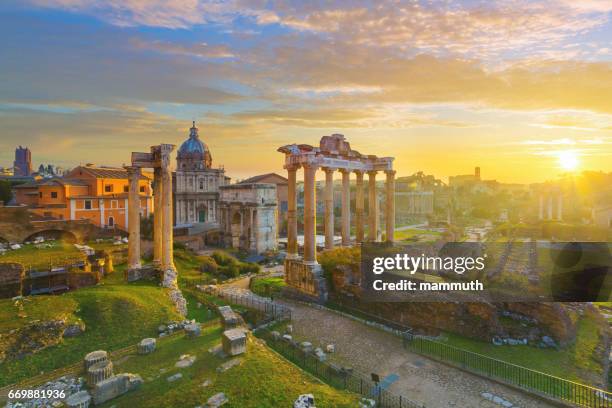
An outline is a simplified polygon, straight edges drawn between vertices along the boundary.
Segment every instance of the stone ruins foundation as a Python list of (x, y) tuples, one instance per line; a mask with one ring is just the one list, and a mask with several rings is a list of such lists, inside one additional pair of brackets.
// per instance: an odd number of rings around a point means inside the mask
[[(302, 144), (293, 144), (280, 147), (278, 151), (285, 154), (285, 168), (288, 172), (288, 232), (287, 255), (285, 262), (285, 278), (289, 286), (299, 293), (323, 302), (327, 297), (327, 291), (321, 268), (316, 259), (316, 173), (319, 168), (325, 172), (324, 215), (325, 249), (334, 249), (334, 215), (333, 172), (338, 171), (342, 174), (341, 215), (341, 233), (343, 246), (353, 245), (350, 234), (351, 221), (350, 206), (350, 174), (356, 173), (356, 205), (355, 224), (356, 236), (355, 243), (359, 244), (365, 240), (373, 242), (378, 241), (379, 219), (379, 209), (376, 188), (376, 174), (383, 171), (386, 175), (386, 208), (385, 233), (386, 241), (392, 242), (395, 225), (395, 206), (394, 201), (395, 185), (393, 165), (394, 157), (378, 157), (374, 155), (364, 155), (352, 149), (343, 135), (336, 134), (329, 136), (322, 136), (319, 147)], [(300, 167), (304, 169), (304, 245), (303, 256), (299, 256), (297, 238), (297, 218), (296, 173)], [(368, 178), (368, 234), (365, 238), (364, 189), (364, 176), (367, 172)]]

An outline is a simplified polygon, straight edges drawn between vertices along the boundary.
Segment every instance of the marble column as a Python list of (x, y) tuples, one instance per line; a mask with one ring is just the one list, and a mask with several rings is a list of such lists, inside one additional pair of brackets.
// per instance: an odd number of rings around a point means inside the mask
[(544, 206), (544, 196), (541, 194), (540, 193), (539, 200), (539, 220), (543, 220)]
[(350, 225), (351, 227), (350, 216), (350, 171), (345, 169), (341, 169), (340, 172), (342, 175), (342, 183), (341, 206), (342, 211), (341, 218), (341, 226), (342, 246), (349, 246), (351, 238), (350, 235)]
[(386, 178), (386, 242), (394, 242), (395, 217), (395, 181), (394, 177), (396, 172), (393, 170), (385, 170)]
[(288, 222), (287, 231), (287, 257), (292, 258), (297, 258), (298, 254), (297, 235), (297, 202), (296, 175), (298, 166), (287, 167), (288, 175), (288, 205), (287, 218)]
[(172, 145), (163, 144), (161, 147), (161, 163), (162, 185), (162, 229), (163, 233), (162, 244), (162, 268), (164, 271), (175, 270), (173, 259), (173, 230), (172, 209), (173, 205), (172, 200), (172, 176), (170, 168), (170, 154), (175, 147)]
[(563, 206), (563, 198), (561, 194), (560, 193), (558, 197), (557, 208), (557, 220), (561, 221), (563, 217), (562, 218)]
[(378, 210), (377, 200), (376, 183), (376, 171), (369, 171), (368, 174), (369, 177), (368, 182), (368, 202), (369, 206), (368, 217), (368, 221), (369, 226), (368, 233), (368, 241), (373, 242), (377, 240), (378, 226), (379, 217), (377, 212)]
[(316, 255), (316, 193), (315, 178), (317, 167), (306, 163), (304, 166), (304, 262), (308, 264), (317, 264)]
[(154, 169), (153, 191), (154, 197), (154, 218), (153, 235), (154, 241), (153, 262), (154, 266), (159, 267), (161, 266), (162, 252), (162, 243), (163, 229), (162, 222), (163, 218), (162, 215), (163, 210), (162, 197), (162, 174), (161, 169), (158, 167)]
[(333, 174), (336, 169), (328, 168), (323, 168), (325, 175), (325, 212), (324, 216), (325, 238), (325, 249), (333, 249), (334, 245), (334, 191)]
[(128, 201), (128, 231), (129, 235), (128, 242), (128, 270), (141, 269), (140, 256), (140, 210), (139, 183), (141, 172), (140, 168), (132, 166), (127, 166), (126, 168), (128, 175), (129, 186)]
[(359, 243), (363, 242), (364, 238), (364, 196), (363, 181), (364, 171), (355, 171), (356, 177), (356, 241)]
[(547, 218), (548, 220), (552, 220), (553, 218), (553, 196), (550, 194), (548, 197), (548, 214)]

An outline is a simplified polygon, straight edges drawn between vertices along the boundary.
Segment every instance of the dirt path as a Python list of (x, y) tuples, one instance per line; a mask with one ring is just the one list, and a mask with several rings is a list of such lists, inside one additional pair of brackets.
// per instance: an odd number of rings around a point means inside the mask
[(554, 406), (502, 385), (436, 362), (404, 350), (399, 338), (391, 334), (369, 327), (350, 319), (329, 311), (317, 309), (304, 305), (287, 301), (283, 301), (292, 311), (293, 336), (300, 341), (306, 340), (323, 347), (328, 344), (336, 344), (336, 353), (332, 355), (333, 360), (343, 365), (352, 367), (368, 375), (374, 371), (383, 378), (391, 374), (397, 374), (400, 378), (388, 388), (393, 393), (402, 395), (415, 401), (423, 403), (429, 408), (455, 407), (468, 408), (500, 408), (504, 406), (482, 398), (481, 393), (490, 393), (512, 403), (514, 408), (553, 408)]

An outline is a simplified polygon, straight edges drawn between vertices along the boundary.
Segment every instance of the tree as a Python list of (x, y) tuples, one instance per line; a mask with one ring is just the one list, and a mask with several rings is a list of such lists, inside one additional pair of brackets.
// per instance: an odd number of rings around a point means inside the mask
[(10, 182), (6, 180), (0, 180), (0, 199), (4, 204), (8, 204), (11, 200), (13, 196), (11, 187), (12, 187)]

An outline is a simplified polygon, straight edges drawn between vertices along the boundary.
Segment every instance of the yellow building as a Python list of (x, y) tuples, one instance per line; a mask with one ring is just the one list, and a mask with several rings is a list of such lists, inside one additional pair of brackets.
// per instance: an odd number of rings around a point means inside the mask
[[(121, 168), (99, 167), (91, 165), (77, 167), (61, 178), (45, 179), (21, 185), (15, 187), (15, 197), (18, 204), (27, 206), (35, 213), (45, 218), (65, 220), (80, 220), (87, 219), (95, 225), (105, 228), (118, 228), (127, 231), (128, 219), (128, 191), (129, 187), (126, 169)], [(141, 216), (145, 217), (153, 212), (153, 204), (150, 178), (145, 172), (140, 181), (140, 210)]]

